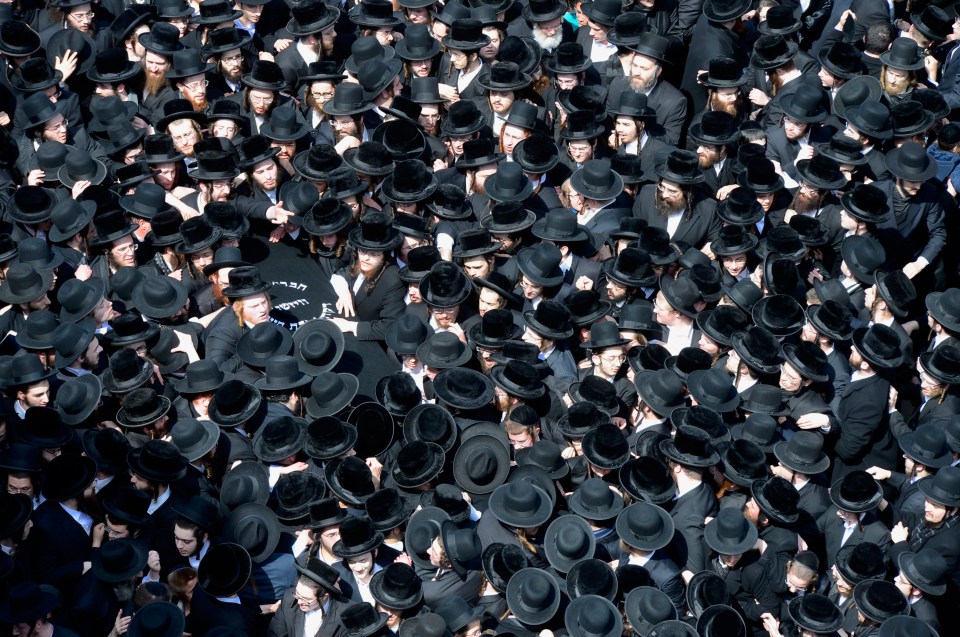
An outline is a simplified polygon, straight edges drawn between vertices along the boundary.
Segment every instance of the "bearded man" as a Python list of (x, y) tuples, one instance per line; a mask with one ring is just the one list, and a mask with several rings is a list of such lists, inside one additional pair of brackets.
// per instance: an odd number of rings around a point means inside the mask
[(176, 97), (174, 90), (170, 87), (166, 74), (171, 68), (171, 57), (184, 48), (179, 42), (179, 31), (174, 25), (158, 21), (149, 32), (139, 36), (139, 42), (146, 51), (143, 58), (143, 64), (145, 75), (143, 89), (140, 98), (141, 112), (153, 122), (155, 114), (162, 113), (164, 104)]

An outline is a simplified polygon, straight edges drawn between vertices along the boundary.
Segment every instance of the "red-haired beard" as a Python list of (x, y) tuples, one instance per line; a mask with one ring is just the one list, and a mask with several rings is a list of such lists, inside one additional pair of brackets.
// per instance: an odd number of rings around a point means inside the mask
[(168, 79), (162, 75), (158, 76), (154, 76), (148, 73), (145, 75), (144, 90), (145, 95), (158, 95), (164, 88), (168, 86)]
[(713, 93), (710, 97), (708, 110), (723, 112), (727, 113), (735, 117), (739, 116), (739, 108), (738, 101), (728, 101), (721, 99), (719, 95)]
[(821, 201), (821, 192), (816, 192), (810, 193), (803, 190), (798, 190), (793, 200), (791, 208), (799, 214), (814, 212), (819, 209)]

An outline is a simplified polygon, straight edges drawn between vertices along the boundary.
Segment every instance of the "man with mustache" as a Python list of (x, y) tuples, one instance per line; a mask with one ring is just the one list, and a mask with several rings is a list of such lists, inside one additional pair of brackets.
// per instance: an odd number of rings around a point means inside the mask
[(787, 187), (794, 187), (800, 180), (796, 167), (799, 161), (808, 160), (813, 156), (816, 143), (829, 142), (829, 131), (819, 125), (827, 118), (827, 111), (823, 106), (826, 102), (826, 96), (822, 88), (801, 84), (794, 92), (787, 96), (780, 102), (783, 113), (781, 124), (766, 128), (767, 139), (766, 156), (777, 164), (784, 175)]
[(575, 41), (576, 37), (571, 23), (562, 18), (568, 9), (567, 4), (559, 0), (533, 0), (524, 8), (522, 13), (524, 20), (515, 20), (509, 23), (507, 29), (507, 34), (522, 37), (531, 37), (543, 48), (545, 53), (552, 53), (563, 43)]
[(141, 112), (152, 121), (156, 114), (161, 114), (165, 103), (177, 97), (165, 74), (171, 69), (171, 57), (184, 48), (179, 42), (179, 32), (176, 27), (169, 23), (159, 22), (152, 27), (150, 32), (139, 36), (139, 42), (144, 48), (143, 66), (145, 74), (144, 84), (139, 99)]
[(634, 202), (633, 215), (646, 220), (648, 225), (666, 229), (673, 242), (682, 241), (700, 249), (719, 234), (720, 221), (715, 212), (716, 201), (695, 186), (704, 182), (698, 155), (692, 151), (676, 150), (671, 152), (664, 163), (657, 166), (655, 172), (659, 178), (658, 183), (645, 185)]
[(288, 86), (293, 87), (298, 85), (298, 77), (307, 75), (309, 65), (330, 57), (333, 53), (334, 42), (336, 37), (336, 23), (340, 14), (339, 10), (321, 2), (311, 2), (300, 5), (292, 11), (293, 18), (287, 28), (295, 39), (295, 43), (276, 54), (276, 62), (280, 67)]

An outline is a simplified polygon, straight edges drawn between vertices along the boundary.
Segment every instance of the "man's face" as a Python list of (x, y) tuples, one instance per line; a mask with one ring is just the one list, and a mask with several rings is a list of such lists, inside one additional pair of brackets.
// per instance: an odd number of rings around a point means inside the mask
[(852, 595), (854, 587), (841, 576), (835, 564), (831, 571), (837, 587), (838, 592), (843, 596), (848, 597)]
[(806, 133), (809, 127), (809, 124), (797, 121), (789, 117), (785, 116), (783, 120), (783, 126), (785, 134), (788, 140), (793, 141), (801, 139)]
[(93, 316), (99, 325), (100, 324), (112, 320), (120, 315), (114, 308), (112, 302), (109, 298), (104, 297), (93, 311)]
[(363, 581), (369, 578), (372, 574), (374, 562), (374, 556), (371, 551), (360, 556), (351, 558), (345, 558), (344, 561), (357, 578)]
[(628, 288), (611, 279), (608, 279), (606, 285), (606, 293), (607, 299), (613, 303), (619, 303), (625, 300), (628, 290)]
[(375, 36), (381, 45), (386, 46), (392, 46), (394, 41), (392, 26), (376, 29)]
[(502, 305), (502, 298), (493, 290), (486, 288), (481, 288), (478, 297), (478, 306), (480, 315), (482, 316), (487, 312), (494, 309), (500, 309)]
[(746, 268), (747, 262), (747, 258), (745, 254), (738, 254), (740, 255), (725, 256), (721, 258), (722, 266), (731, 276), (736, 277), (740, 275)]
[(923, 184), (923, 182), (903, 180), (898, 178), (897, 183), (898, 186), (903, 193), (909, 197), (913, 197), (917, 195)]
[(85, 33), (92, 34), (93, 21), (94, 15), (92, 9), (92, 5), (88, 3), (73, 7), (65, 15), (65, 20), (67, 28), (79, 30)]
[(201, 182), (200, 186), (201, 190), (206, 193), (210, 201), (226, 202), (229, 201), (232, 191), (232, 182), (229, 180), (218, 180), (210, 182)]
[(185, 78), (177, 84), (177, 87), (186, 99), (193, 104), (205, 104), (207, 95), (207, 81), (204, 75), (200, 74)]
[(167, 58), (159, 55), (151, 51), (146, 51), (144, 57), (144, 66), (147, 75), (157, 77), (163, 77), (166, 72), (169, 68), (169, 62)]
[(411, 24), (428, 24), (430, 19), (429, 7), (419, 8), (411, 8), (407, 7), (405, 10), (407, 17)]
[(926, 499), (924, 503), (924, 520), (929, 525), (935, 526), (940, 524), (946, 519), (948, 511), (947, 507), (939, 503)]
[(473, 279), (480, 278), (484, 278), (490, 274), (491, 269), (491, 265), (487, 258), (482, 256), (465, 259), (463, 263), (463, 268), (468, 277)]
[(517, 434), (508, 433), (508, 437), (512, 446), (515, 451), (521, 449), (532, 447), (535, 442), (535, 438), (528, 429), (525, 429)]
[(253, 5), (240, 3), (240, 9), (243, 13), (242, 19), (252, 24), (257, 24), (259, 21), (264, 8), (264, 5)]
[(270, 309), (269, 297), (265, 294), (260, 294), (242, 299), (242, 311), (244, 321), (253, 325), (257, 325), (266, 321), (269, 317), (269, 307)]
[(804, 385), (804, 379), (794, 367), (788, 362), (784, 362), (781, 367), (779, 386), (783, 390), (790, 393), (797, 393)]
[(243, 55), (240, 49), (234, 49), (222, 54), (220, 58), (220, 69), (225, 78), (235, 83), (239, 82), (243, 72)]
[(200, 141), (200, 136), (195, 127), (193, 120), (184, 119), (173, 122), (168, 127), (168, 131), (173, 140), (175, 150), (191, 158), (194, 154), (194, 145)]
[(275, 99), (274, 92), (256, 89), (249, 89), (249, 99), (251, 107), (255, 115), (260, 116), (264, 116), (272, 105)]
[(450, 308), (430, 308), (430, 313), (434, 318), (440, 327), (446, 329), (456, 323), (460, 309), (460, 305)]
[(178, 552), (183, 557), (189, 557), (197, 555), (202, 545), (201, 541), (195, 537), (193, 532), (189, 530), (181, 528), (178, 524), (174, 526), (174, 542)]
[[(329, 553), (332, 553), (332, 547), (340, 538), (339, 524), (334, 526), (323, 528), (319, 533), (319, 542), (324, 550)], [(316, 541), (318, 534), (314, 533), (314, 538)]]
[(23, 404), (26, 408), (37, 407), (46, 407), (49, 402), (49, 382), (44, 380), (29, 386), (25, 392), (19, 392), (18, 396)]
[(433, 63), (432, 59), (428, 59), (424, 60), (420, 60), (408, 61), (409, 68), (410, 68), (414, 77), (428, 77), (432, 71)]
[(463, 146), (465, 142), (474, 139), (473, 135), (465, 137), (452, 137), (448, 138), (448, 143), (454, 156), (459, 157), (463, 152)]
[(450, 49), (449, 51), (451, 62), (454, 68), (461, 71), (467, 69), (470, 61), (470, 56), (473, 55), (460, 50)]
[(153, 177), (156, 184), (161, 186), (166, 190), (171, 190), (175, 187), (177, 178), (177, 168), (178, 164), (174, 163), (164, 163), (151, 166), (152, 169), (160, 171)]
[(909, 72), (889, 67), (884, 68), (885, 88), (887, 93), (894, 95), (901, 93), (908, 87), (910, 78)]
[(757, 200), (764, 212), (765, 213), (769, 212), (775, 199), (775, 193), (757, 193)]
[(515, 100), (515, 93), (512, 91), (489, 91), (489, 99), (492, 111), (497, 114), (502, 116), (506, 116)]
[(660, 73), (660, 66), (654, 59), (638, 54), (633, 56), (630, 67), (630, 84), (633, 89), (640, 92), (646, 92), (653, 88)]
[(501, 136), (503, 145), (503, 151), (508, 154), (511, 154), (518, 143), (524, 139), (530, 134), (525, 130), (510, 124), (505, 124), (501, 132)]
[(823, 88), (829, 90), (836, 87), (837, 81), (835, 77), (824, 67), (821, 66), (818, 76), (821, 81)]
[(103, 352), (103, 348), (97, 338), (93, 338), (89, 344), (80, 360), (82, 368), (92, 371), (96, 370), (98, 367), (100, 354)]
[(593, 157), (593, 145), (589, 141), (583, 140), (571, 140), (567, 146), (568, 153), (571, 159), (578, 164), (584, 164)]
[(699, 145), (697, 151), (700, 169), (705, 169), (712, 168), (722, 160), (721, 147), (712, 145)]
[(68, 140), (68, 122), (62, 114), (59, 113), (50, 120), (44, 124), (43, 135), (44, 139), (48, 141), (56, 141), (62, 144), (66, 144)]
[(12, 475), (7, 475), (6, 490), (8, 494), (23, 494), (29, 496), (30, 498), (34, 498), (36, 494), (34, 488), (33, 481), (28, 477), (16, 477)]
[(601, 371), (606, 377), (613, 377), (618, 373), (624, 361), (624, 356), (622, 347), (610, 348), (604, 350), (598, 354), (592, 355), (593, 362)]
[(522, 336), (522, 341), (535, 345), (541, 353), (546, 347), (547, 341), (541, 336), (528, 327), (527, 326)]
[(255, 184), (261, 189), (265, 191), (271, 191), (276, 189), (278, 184), (278, 168), (276, 162), (272, 159), (267, 159), (255, 165), (252, 172), (252, 176)]
[(540, 296), (543, 292), (543, 286), (537, 284), (533, 281), (527, 278), (526, 275), (521, 275), (521, 289), (524, 297), (528, 300), (533, 300)]
[(610, 28), (596, 23), (589, 19), (587, 23), (590, 35), (597, 43), (605, 43), (607, 40), (607, 34)]
[(500, 36), (500, 31), (496, 28), (488, 27), (482, 29), (482, 33), (490, 38), (490, 43), (480, 51), (480, 56), (485, 60), (493, 60), (497, 55), (501, 41)]
[(337, 138), (341, 140), (349, 136), (358, 137), (358, 128), (356, 122), (352, 116), (333, 116), (329, 121)]
[(293, 158), (296, 153), (296, 142), (271, 140), (270, 144), (271, 148), (278, 148), (279, 150), (277, 157), (282, 160), (292, 161)]

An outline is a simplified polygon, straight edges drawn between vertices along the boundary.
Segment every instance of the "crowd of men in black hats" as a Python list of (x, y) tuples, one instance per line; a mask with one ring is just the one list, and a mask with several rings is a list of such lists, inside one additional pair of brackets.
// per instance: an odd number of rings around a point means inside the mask
[(0, 6), (0, 635), (47, 637), (915, 637), (948, 636), (960, 596), (960, 253), (950, 245), (960, 226), (960, 8), (934, 0), (360, 0), (97, 0), (16, 0)]

